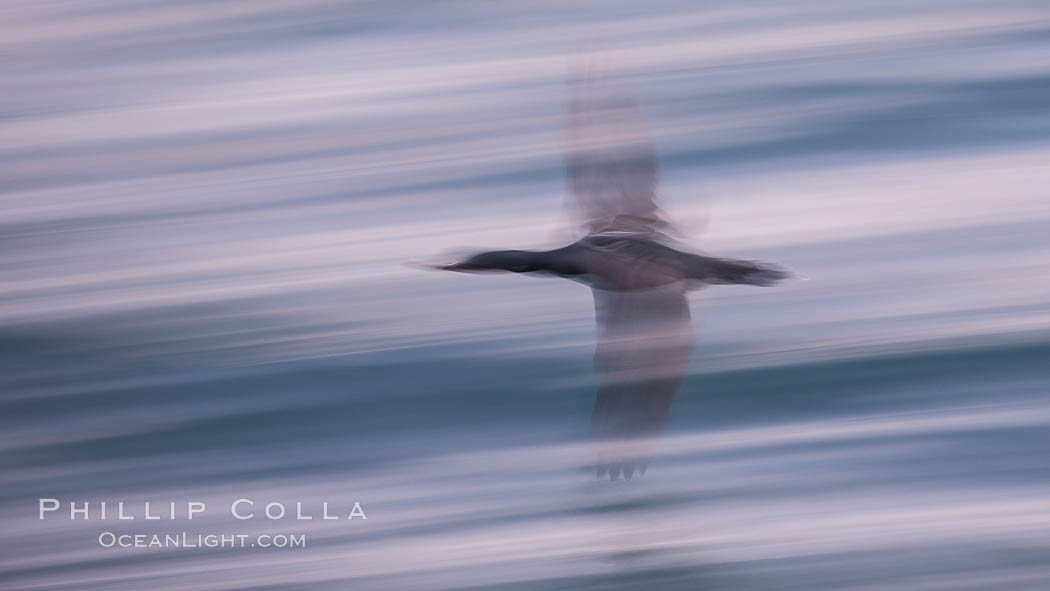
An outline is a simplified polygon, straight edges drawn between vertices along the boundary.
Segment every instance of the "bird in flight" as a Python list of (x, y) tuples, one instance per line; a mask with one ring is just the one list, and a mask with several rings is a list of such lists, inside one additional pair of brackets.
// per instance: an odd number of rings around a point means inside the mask
[(479, 253), (453, 264), (437, 266), (443, 270), (474, 273), (501, 272), (548, 274), (576, 280), (591, 287), (595, 305), (598, 337), (594, 364), (599, 382), (592, 424), (598, 440), (596, 476), (613, 480), (644, 475), (654, 442), (666, 422), (671, 404), (688, 367), (694, 344), (687, 290), (709, 284), (743, 284), (770, 286), (790, 276), (782, 267), (753, 261), (711, 257), (684, 251), (664, 233), (672, 225), (658, 205), (656, 194), (658, 166), (654, 147), (645, 126), (637, 98), (613, 78), (584, 71), (572, 81), (565, 136), (565, 164), (584, 236), (571, 244), (549, 251), (504, 250)]

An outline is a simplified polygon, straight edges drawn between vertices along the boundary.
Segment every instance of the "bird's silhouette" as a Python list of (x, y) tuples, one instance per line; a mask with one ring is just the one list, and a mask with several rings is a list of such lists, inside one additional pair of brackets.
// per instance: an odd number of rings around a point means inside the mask
[(686, 290), (706, 284), (745, 284), (769, 286), (790, 275), (778, 266), (751, 261), (704, 256), (679, 249), (665, 232), (671, 225), (657, 203), (657, 158), (634, 94), (612, 77), (587, 70), (573, 79), (566, 126), (565, 157), (567, 172), (584, 236), (567, 246), (547, 251), (508, 250), (483, 252), (440, 269), (464, 272), (544, 273), (574, 279), (593, 288), (598, 334), (595, 362), (599, 384), (592, 422), (599, 441), (597, 476), (613, 479), (644, 474), (654, 437), (663, 429), (673, 399), (687, 370), (694, 343)]

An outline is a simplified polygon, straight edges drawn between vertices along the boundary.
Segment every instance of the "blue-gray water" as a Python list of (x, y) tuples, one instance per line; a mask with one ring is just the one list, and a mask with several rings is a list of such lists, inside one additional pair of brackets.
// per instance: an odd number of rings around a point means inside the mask
[[(0, 8), (0, 466), (0, 589), (421, 589), (1034, 590), (1050, 588), (1050, 308), (1050, 166), (1050, 11), (1044, 2), (656, 3), (545, 3), (105, 2), (27, 3)], [(809, 277), (775, 288), (713, 287), (692, 296), (700, 342), (657, 456), (642, 481), (598, 484), (580, 468), (591, 461), (593, 306), (586, 288), (556, 279), (428, 273), (404, 264), (471, 247), (542, 247), (570, 239), (561, 151), (566, 75), (580, 50), (596, 44), (632, 67), (661, 158), (661, 193), (686, 240), (707, 252), (779, 261)], [(207, 501), (208, 514), (193, 522), (37, 519), (41, 497), (77, 501)], [(102, 532), (307, 533), (305, 549), (164, 549), (99, 547)], [(226, 508), (240, 497), (339, 506), (361, 501), (368, 521), (232, 520)]]

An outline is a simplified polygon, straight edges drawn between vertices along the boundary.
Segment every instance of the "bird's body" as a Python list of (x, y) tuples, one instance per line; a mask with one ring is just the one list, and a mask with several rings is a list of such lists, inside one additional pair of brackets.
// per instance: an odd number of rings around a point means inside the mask
[(757, 285), (770, 285), (787, 276), (784, 271), (774, 266), (741, 260), (709, 257), (678, 250), (651, 236), (621, 232), (591, 233), (568, 246), (548, 251), (527, 251), (513, 250), (484, 252), (452, 265), (445, 265), (442, 269), (466, 272), (542, 272), (568, 277), (600, 290), (621, 292), (649, 289), (680, 282), (685, 286), (746, 283)]

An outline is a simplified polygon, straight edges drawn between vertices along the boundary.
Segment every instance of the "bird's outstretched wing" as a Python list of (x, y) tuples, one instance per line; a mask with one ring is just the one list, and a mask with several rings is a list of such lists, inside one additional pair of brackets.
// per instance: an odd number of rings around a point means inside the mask
[(572, 82), (565, 137), (565, 158), (570, 186), (575, 199), (578, 221), (587, 232), (619, 231), (646, 234), (668, 224), (656, 201), (658, 169), (655, 149), (644, 122), (637, 96), (622, 75), (599, 70), (593, 58), (590, 63), (580, 67)]
[(629, 479), (636, 473), (643, 473), (656, 438), (664, 426), (674, 397), (687, 370), (694, 343), (688, 303), (683, 283), (677, 282), (650, 289), (625, 292), (594, 289), (598, 328), (598, 342), (594, 361), (599, 383), (593, 418), (594, 431), (599, 441), (597, 475), (615, 480), (621, 476)]

